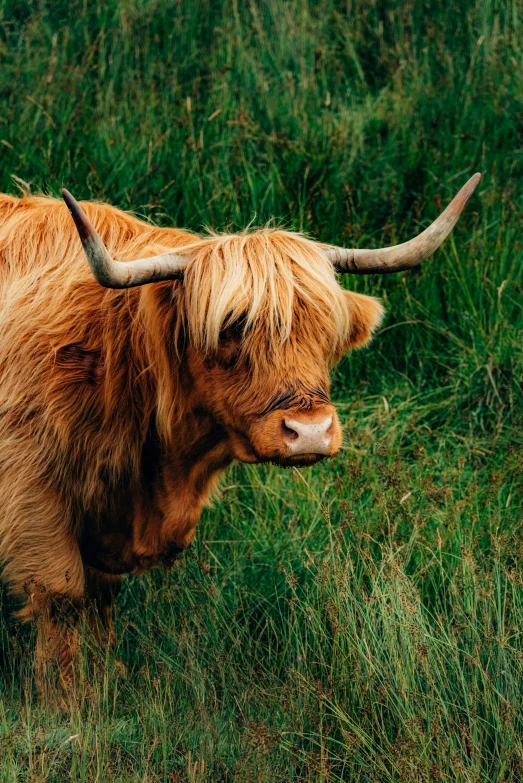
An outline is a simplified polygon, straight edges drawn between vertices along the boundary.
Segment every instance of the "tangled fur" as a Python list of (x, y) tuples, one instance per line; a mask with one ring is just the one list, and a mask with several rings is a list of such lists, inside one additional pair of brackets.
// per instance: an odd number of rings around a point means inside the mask
[[(299, 410), (328, 404), (328, 369), (346, 349), (364, 344), (381, 321), (383, 310), (376, 300), (342, 290), (320, 245), (298, 234), (276, 229), (201, 237), (183, 230), (158, 228), (105, 204), (82, 204), (114, 259), (127, 260), (174, 250), (192, 256), (183, 280), (121, 291), (101, 289), (93, 279), (67, 208), (61, 201), (44, 197), (16, 198), (2, 194), (0, 200), (0, 554), (4, 578), (25, 601), (24, 617), (39, 615), (51, 595), (82, 602), (93, 583), (99, 597), (116, 574), (142, 570), (186, 547), (217, 475), (255, 439), (263, 453), (272, 441), (258, 420), (280, 391)], [(241, 445), (232, 445), (239, 427), (245, 435)]]

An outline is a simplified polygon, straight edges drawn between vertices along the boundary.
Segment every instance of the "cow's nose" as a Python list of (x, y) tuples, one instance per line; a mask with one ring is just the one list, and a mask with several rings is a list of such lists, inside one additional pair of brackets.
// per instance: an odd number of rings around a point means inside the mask
[(282, 423), (282, 429), (283, 439), (289, 450), (289, 455), (316, 454), (329, 454), (333, 431), (333, 417), (331, 415), (318, 422), (311, 422), (301, 421), (290, 418), (285, 418)]

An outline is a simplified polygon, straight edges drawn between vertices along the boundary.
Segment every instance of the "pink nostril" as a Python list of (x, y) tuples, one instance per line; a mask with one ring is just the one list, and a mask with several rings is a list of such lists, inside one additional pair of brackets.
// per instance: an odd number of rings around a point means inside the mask
[(290, 427), (288, 427), (285, 421), (282, 421), (282, 432), (284, 440), (288, 442), (297, 440), (299, 438), (299, 434), (295, 430)]
[(307, 418), (298, 419), (287, 417), (281, 421), (281, 432), (283, 441), (286, 445), (289, 454), (329, 454), (332, 437), (335, 431), (335, 418), (331, 415), (320, 421)]

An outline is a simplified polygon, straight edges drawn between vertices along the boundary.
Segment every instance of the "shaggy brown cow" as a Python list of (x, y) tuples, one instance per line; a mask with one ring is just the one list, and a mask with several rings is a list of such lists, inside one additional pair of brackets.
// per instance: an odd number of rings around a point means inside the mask
[[(75, 621), (84, 613), (99, 634), (110, 631), (110, 606), (123, 574), (138, 574), (159, 563), (168, 563), (191, 542), (200, 514), (223, 470), (235, 459), (250, 463), (268, 461), (284, 466), (304, 466), (337, 453), (343, 439), (338, 418), (329, 398), (329, 368), (349, 349), (365, 345), (383, 317), (379, 301), (340, 288), (334, 271), (385, 273), (414, 266), (434, 251), (451, 230), (480, 177), (475, 174), (432, 226), (405, 245), (372, 251), (332, 248), (287, 231), (266, 229), (231, 235), (197, 236), (182, 230), (156, 228), (110, 206), (87, 202), (83, 208), (64, 190), (66, 204), (53, 198), (0, 196), (1, 307), (0, 312), (0, 550), (4, 579), (25, 602), (20, 616), (38, 620), (37, 668), (41, 681), (51, 660), (58, 665), (63, 686), (74, 681)], [(68, 608), (69, 622), (63, 621), (63, 606)], [(85, 263), (86, 253), (96, 281)]]

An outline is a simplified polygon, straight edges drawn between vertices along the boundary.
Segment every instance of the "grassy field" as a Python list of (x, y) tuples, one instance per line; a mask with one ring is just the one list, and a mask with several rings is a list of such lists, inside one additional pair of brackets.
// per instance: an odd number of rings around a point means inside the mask
[(493, 783), (523, 780), (523, 313), (523, 8), (517, 0), (244, 0), (0, 0), (0, 188), (13, 193), (27, 187), (56, 195), (64, 184), (78, 197), (104, 199), (166, 225), (226, 229), (276, 220), (322, 240), (364, 246), (402, 241), (421, 229), (476, 169), (485, 175), (451, 240), (422, 269), (385, 278), (349, 279), (343, 284), (382, 296), (389, 316), (372, 347), (345, 360), (335, 373), (334, 393), (345, 425), (345, 448), (337, 460), (305, 471), (236, 467), (226, 475), (222, 500), (203, 515), (195, 545), (174, 569), (128, 580), (117, 604), (117, 646), (85, 701), (66, 715), (43, 709), (36, 698), (31, 668), (33, 632), (16, 624), (5, 594), (0, 615), (0, 781), (152, 783), (406, 782)]

